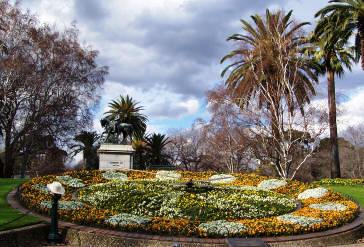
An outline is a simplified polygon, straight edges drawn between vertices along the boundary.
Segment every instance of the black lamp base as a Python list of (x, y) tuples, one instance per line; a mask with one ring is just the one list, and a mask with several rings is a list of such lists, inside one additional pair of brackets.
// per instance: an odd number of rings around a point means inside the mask
[(54, 233), (50, 233), (48, 236), (48, 242), (52, 244), (56, 244), (61, 243), (61, 239), (62, 239), (60, 234)]

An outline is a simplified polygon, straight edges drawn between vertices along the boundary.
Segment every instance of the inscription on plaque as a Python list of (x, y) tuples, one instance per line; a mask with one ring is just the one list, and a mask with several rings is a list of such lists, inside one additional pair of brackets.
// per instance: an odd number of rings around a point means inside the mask
[(133, 161), (132, 156), (134, 151), (130, 145), (126, 145), (106, 144), (102, 144), (98, 152), (100, 160), (100, 164), (99, 168), (100, 170), (127, 169), (131, 169), (132, 167)]
[(115, 167), (123, 167), (124, 165), (124, 163), (123, 162), (113, 161), (115, 162), (110, 162), (110, 166)]

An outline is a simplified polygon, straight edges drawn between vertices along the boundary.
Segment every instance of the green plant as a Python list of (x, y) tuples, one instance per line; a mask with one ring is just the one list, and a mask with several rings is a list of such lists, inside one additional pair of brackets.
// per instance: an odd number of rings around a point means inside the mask
[(320, 17), (319, 23), (317, 26), (316, 31), (319, 35), (323, 35), (328, 37), (328, 42), (334, 45), (339, 38), (343, 40), (345, 44), (349, 43), (349, 38), (355, 35), (355, 48), (356, 60), (357, 62), (361, 56), (362, 60), (362, 69), (364, 70), (364, 0), (331, 0), (329, 5), (325, 7), (316, 13), (315, 17)]
[[(289, 102), (295, 99), (301, 107), (309, 101), (310, 95), (316, 93), (313, 84), (318, 81), (316, 73), (318, 68), (316, 63), (311, 59), (304, 55), (302, 48), (306, 46), (309, 42), (302, 34), (302, 28), (310, 23), (305, 22), (301, 23), (296, 23), (292, 18), (292, 10), (285, 15), (282, 11), (270, 12), (267, 8), (265, 17), (258, 15), (252, 16), (254, 26), (241, 19), (243, 34), (234, 34), (227, 39), (234, 41), (240, 46), (221, 59), (221, 63), (231, 58), (236, 60), (224, 69), (221, 74), (223, 77), (229, 71), (229, 75), (225, 82), (228, 88), (233, 91), (238, 101), (239, 106), (243, 107), (248, 104), (251, 100), (258, 99), (258, 103), (261, 107), (265, 106), (266, 99), (262, 94), (262, 90), (271, 91), (276, 98), (276, 105), (283, 99)], [(282, 82), (281, 77), (292, 78), (292, 71), (297, 71), (296, 78), (289, 80), (289, 83), (295, 83), (294, 94), (290, 95), (290, 89), (286, 91), (287, 95), (275, 95), (275, 91), (280, 87), (286, 87)], [(286, 64), (286, 70), (282, 71), (280, 67), (280, 62)], [(277, 57), (283, 54), (287, 56)], [(277, 59), (283, 59), (279, 61)]]
[(157, 133), (153, 133), (153, 134), (146, 136), (145, 140), (146, 142), (145, 151), (146, 149), (146, 159), (148, 164), (149, 162), (149, 165), (164, 165), (169, 164), (168, 158), (170, 158), (165, 153), (165, 149), (166, 147), (170, 142), (167, 136), (162, 134)]
[[(321, 65), (321, 72), (327, 74), (328, 96), (329, 120), (330, 134), (331, 150), (332, 158), (331, 156), (332, 167), (331, 169), (333, 178), (341, 177), (340, 165), (337, 135), (336, 106), (335, 80), (335, 76), (343, 76), (345, 69), (351, 70), (352, 63), (356, 60), (353, 53), (354, 49), (345, 47), (346, 37), (342, 36), (340, 29), (337, 29), (336, 24), (332, 19), (332, 17), (322, 17), (319, 22), (311, 39), (313, 45), (309, 51)], [(328, 28), (327, 26), (330, 26), (331, 32), (324, 31), (320, 30), (324, 27)]]
[(100, 144), (99, 143), (101, 136), (99, 135), (95, 132), (81, 131), (81, 133), (77, 135), (76, 135), (74, 139), (77, 143), (70, 147), (73, 149), (73, 150), (72, 154), (75, 155), (81, 152), (83, 152), (83, 158), (84, 164), (83, 164), (85, 169), (98, 169), (99, 164), (99, 160), (97, 154), (97, 148), (98, 150)]
[[(214, 172), (199, 172), (198, 173), (175, 171), (180, 175), (178, 180), (168, 181), (158, 181), (156, 177), (157, 171), (130, 171), (124, 173), (128, 180), (110, 181), (103, 178), (103, 172), (92, 170), (66, 172), (62, 177), (69, 181), (77, 181), (87, 185), (81, 189), (72, 187), (75, 183), (65, 183), (66, 192), (62, 199), (62, 209), (59, 213), (61, 219), (81, 224), (112, 228), (128, 232), (133, 231), (160, 234), (192, 236), (233, 237), (289, 235), (319, 231), (336, 227), (351, 221), (357, 216), (358, 208), (357, 204), (345, 197), (331, 191), (318, 188), (312, 189), (315, 185), (309, 185), (294, 181), (287, 181), (287, 185), (263, 190), (256, 187), (263, 181), (272, 181), (271, 178), (250, 174), (236, 173), (232, 174), (236, 179), (227, 183), (205, 187)], [(20, 198), (23, 204), (32, 209), (44, 214), (49, 214), (50, 194), (43, 191), (45, 185), (55, 180), (55, 175), (34, 178), (20, 187)], [(191, 179), (204, 181), (205, 185), (195, 184), (199, 189), (189, 189), (185, 183)], [(296, 200), (300, 200), (301, 208), (296, 208)]]
[(131, 96), (127, 95), (125, 97), (120, 95), (119, 99), (111, 101), (109, 105), (110, 110), (105, 113), (106, 117), (110, 120), (114, 120), (119, 119), (123, 123), (131, 124), (133, 129), (134, 136), (141, 138), (144, 134), (146, 130), (146, 126), (147, 118), (144, 114), (140, 113), (143, 109), (143, 107), (138, 105), (140, 103), (136, 102)]

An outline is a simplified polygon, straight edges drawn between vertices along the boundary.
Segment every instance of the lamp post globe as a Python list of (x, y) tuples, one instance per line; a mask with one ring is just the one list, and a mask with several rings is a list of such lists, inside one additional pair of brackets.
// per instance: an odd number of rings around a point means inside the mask
[(48, 242), (54, 244), (59, 243), (61, 239), (61, 237), (58, 231), (58, 202), (60, 198), (64, 195), (65, 191), (63, 187), (60, 183), (55, 181), (55, 182), (46, 185), (48, 189), (52, 195), (52, 199), (51, 216), (51, 222), (50, 231), (48, 237)]

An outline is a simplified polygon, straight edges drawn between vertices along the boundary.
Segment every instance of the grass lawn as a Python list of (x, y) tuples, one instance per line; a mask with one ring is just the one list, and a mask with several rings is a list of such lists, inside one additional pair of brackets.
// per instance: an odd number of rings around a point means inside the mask
[(364, 207), (364, 186), (360, 185), (350, 185), (352, 186), (346, 185), (326, 185), (324, 186), (340, 193), (348, 195), (358, 202), (359, 202), (360, 206), (363, 207)]
[(33, 216), (25, 216), (11, 223), (7, 224), (6, 223), (11, 221), (17, 218), (23, 214), (9, 206), (6, 200), (7, 194), (23, 182), (27, 180), (23, 179), (0, 179), (0, 231), (17, 228), (24, 226), (29, 225), (39, 222), (41, 220)]

